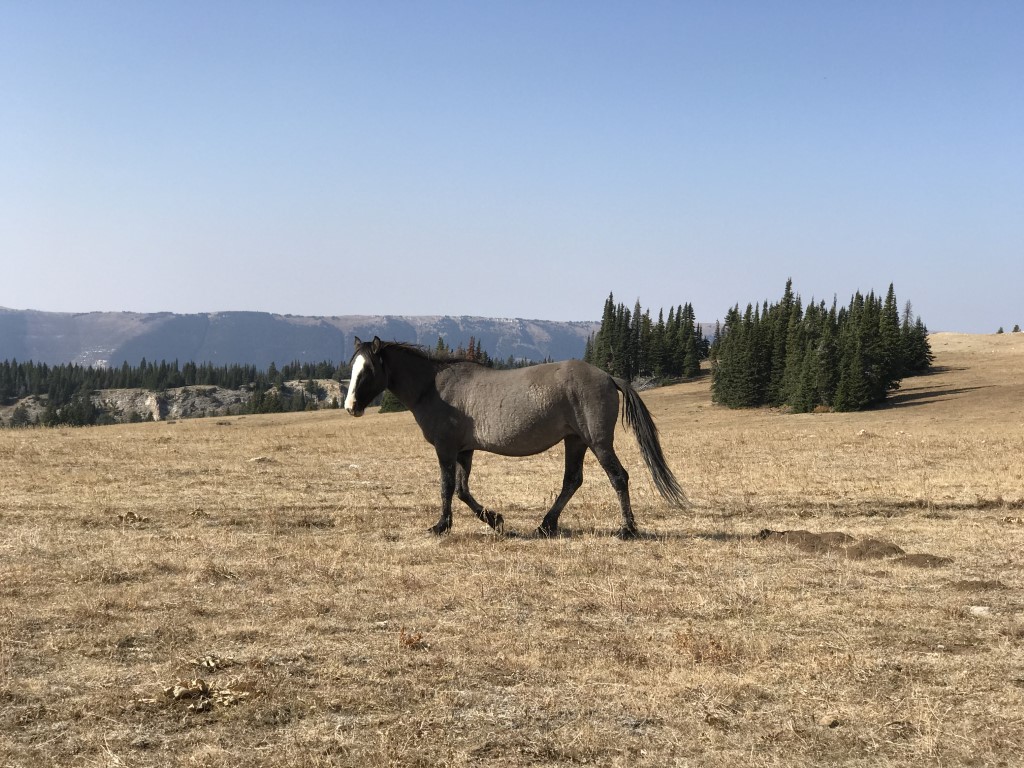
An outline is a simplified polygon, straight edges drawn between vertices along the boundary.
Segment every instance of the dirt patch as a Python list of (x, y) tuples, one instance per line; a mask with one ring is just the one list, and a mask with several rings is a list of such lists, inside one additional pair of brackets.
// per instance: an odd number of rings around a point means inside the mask
[(952, 558), (938, 556), (926, 553), (918, 553), (914, 554), (909, 554), (902, 558), (901, 562), (908, 565), (925, 568), (933, 568), (946, 566), (953, 562)]
[(978, 580), (963, 580), (951, 583), (952, 588), (959, 591), (970, 592), (974, 592), (1007, 589), (1006, 585), (998, 580)]
[(830, 552), (844, 547), (855, 540), (853, 536), (840, 532), (834, 532), (814, 533), (806, 530), (776, 531), (769, 529), (763, 529), (756, 537), (762, 540), (778, 540), (797, 547), (803, 551), (820, 554)]
[(908, 554), (899, 546), (891, 542), (873, 538), (857, 539), (849, 534), (839, 531), (816, 533), (805, 530), (777, 531), (765, 528), (754, 537), (762, 541), (783, 543), (794, 546), (803, 551), (816, 554), (836, 553), (849, 559), (858, 561), (882, 559), (888, 559), (917, 567), (938, 567), (950, 564), (953, 559), (925, 553)]

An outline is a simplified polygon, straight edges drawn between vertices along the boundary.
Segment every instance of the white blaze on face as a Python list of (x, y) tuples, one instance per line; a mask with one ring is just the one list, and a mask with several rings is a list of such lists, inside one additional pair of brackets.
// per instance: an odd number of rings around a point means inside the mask
[(357, 355), (353, 363), (349, 386), (344, 405), (344, 408), (350, 413), (354, 413), (355, 403), (355, 395), (357, 384), (365, 366), (365, 358), (363, 354)]

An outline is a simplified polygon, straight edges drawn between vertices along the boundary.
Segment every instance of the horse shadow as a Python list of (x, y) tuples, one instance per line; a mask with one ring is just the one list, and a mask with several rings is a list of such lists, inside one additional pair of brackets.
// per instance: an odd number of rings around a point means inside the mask
[(706, 541), (719, 542), (744, 541), (757, 538), (757, 534), (745, 533), (730, 533), (719, 531), (708, 532), (694, 531), (651, 531), (642, 529), (628, 537), (623, 537), (619, 529), (603, 528), (576, 528), (562, 526), (556, 535), (545, 534), (536, 529), (526, 531), (506, 530), (500, 533), (488, 532), (484, 534), (499, 540), (526, 541), (540, 541), (547, 542), (586, 538), (600, 538), (617, 539), (629, 542), (655, 542)]

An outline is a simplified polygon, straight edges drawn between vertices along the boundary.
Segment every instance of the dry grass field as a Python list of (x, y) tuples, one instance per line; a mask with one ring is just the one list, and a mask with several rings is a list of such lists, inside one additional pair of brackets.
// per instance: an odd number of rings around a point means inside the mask
[(1024, 334), (982, 336), (934, 335), (937, 372), (905, 382), (889, 407), (862, 414), (789, 415), (772, 411), (734, 412), (711, 405), (707, 380), (643, 393), (661, 429), (666, 454), (694, 504), (682, 513), (660, 503), (629, 433), (618, 438), (643, 539), (621, 542), (615, 493), (594, 461), (588, 461), (586, 483), (563, 515), (564, 537), (548, 541), (531, 535), (562, 482), (561, 450), (522, 460), (477, 454), (472, 483), (477, 498), (505, 515), (507, 536), (496, 537), (459, 504), (452, 534), (439, 539), (425, 533), (439, 511), (436, 461), (408, 414), (370, 414), (359, 420), (337, 411), (73, 429), (0, 431), (0, 766), (673, 765), (683, 766), (906, 765), (1021, 765), (1024, 743)]

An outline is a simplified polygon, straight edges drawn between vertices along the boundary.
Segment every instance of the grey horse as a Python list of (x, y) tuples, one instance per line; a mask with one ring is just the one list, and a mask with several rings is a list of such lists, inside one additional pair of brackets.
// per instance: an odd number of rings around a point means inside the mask
[(501, 372), (468, 360), (433, 357), (419, 347), (399, 342), (383, 342), (377, 337), (365, 344), (356, 336), (351, 378), (344, 406), (352, 416), (361, 416), (368, 405), (387, 388), (411, 411), (426, 440), (435, 448), (441, 471), (441, 517), (429, 530), (438, 536), (449, 531), (452, 524), (452, 499), (455, 494), (483, 521), (499, 532), (503, 527), (502, 515), (485, 509), (470, 493), (469, 481), (474, 451), (480, 450), (507, 456), (525, 456), (540, 453), (563, 441), (565, 448), (565, 472), (561, 491), (537, 530), (544, 536), (556, 536), (561, 511), (582, 484), (584, 457), (588, 447), (606, 472), (617, 495), (622, 513), (621, 538), (634, 537), (637, 533), (628, 490), (628, 474), (614, 452), (613, 439), (619, 408), (619, 392), (623, 394), (623, 418), (634, 432), (644, 460), (662, 497), (678, 507), (686, 506), (686, 497), (664, 459), (655, 425), (646, 406), (629, 383), (577, 359)]

